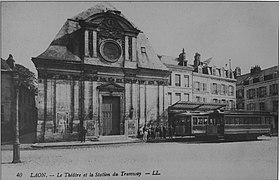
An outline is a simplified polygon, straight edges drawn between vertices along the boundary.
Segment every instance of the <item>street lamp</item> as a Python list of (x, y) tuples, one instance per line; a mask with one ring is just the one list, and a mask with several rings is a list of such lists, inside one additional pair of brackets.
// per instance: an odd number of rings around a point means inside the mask
[(20, 163), (20, 150), (19, 133), (19, 89), (20, 83), (19, 76), (17, 72), (14, 72), (13, 77), (14, 82), (14, 86), (16, 93), (15, 101), (16, 103), (15, 111), (16, 109), (15, 115), (16, 113), (15, 122), (12, 124), (14, 124), (15, 134), (14, 133), (15, 137), (13, 147), (13, 159), (12, 163)]

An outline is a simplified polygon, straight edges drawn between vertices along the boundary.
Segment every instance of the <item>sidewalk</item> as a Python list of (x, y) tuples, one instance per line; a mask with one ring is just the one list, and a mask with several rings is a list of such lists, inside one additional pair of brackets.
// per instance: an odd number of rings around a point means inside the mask
[[(85, 142), (76, 141), (62, 142), (52, 142), (44, 143), (26, 144), (20, 144), (20, 149), (23, 150), (27, 150), (49, 148), (58, 148), (77, 147), (84, 147), (89, 146), (104, 145), (121, 144), (138, 143), (143, 141), (137, 138), (126, 138), (124, 139), (118, 139), (114, 140), (110, 139), (106, 140), (102, 139), (103, 140), (96, 140), (92, 141), (88, 140)], [(2, 144), (1, 146), (1, 150), (11, 150), (13, 149), (13, 145), (11, 144)]]

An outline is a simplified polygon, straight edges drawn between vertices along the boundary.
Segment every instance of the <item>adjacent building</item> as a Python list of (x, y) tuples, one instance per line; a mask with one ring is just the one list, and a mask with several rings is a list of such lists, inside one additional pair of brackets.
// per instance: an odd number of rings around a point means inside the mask
[(168, 80), (168, 90), (166, 94), (168, 103), (168, 107), (175, 103), (179, 101), (193, 101), (193, 72), (194, 68), (191, 66), (187, 64), (189, 60), (186, 60), (186, 56), (183, 48), (183, 52), (179, 55), (179, 58), (164, 55), (160, 55), (158, 56), (160, 59), (166, 66), (171, 72), (171, 73)]
[(242, 109), (254, 111), (266, 111), (271, 112), (275, 115), (275, 120), (272, 124), (274, 130), (278, 132), (278, 84), (279, 80), (278, 75), (278, 66), (272, 67), (262, 70), (259, 66), (255, 66), (250, 69), (250, 73), (244, 74), (238, 74), (237, 79), (237, 108)]
[(45, 52), (36, 57), (32, 58), (38, 72), (38, 112), (37, 135), (39, 141), (52, 141), (76, 139), (79, 131), (82, 126), (86, 127), (88, 138), (115, 135), (137, 135), (138, 129), (146, 124), (156, 123), (164, 124), (167, 120), (167, 110), (168, 106), (165, 93), (167, 93), (168, 79), (170, 72), (157, 56), (144, 33), (132, 23), (126, 19), (120, 11), (108, 3), (101, 3), (67, 20), (52, 42)]
[[(35, 84), (32, 82), (35, 82), (35, 76), (33, 76), (33, 73), (23, 66), (18, 64), (14, 64), (14, 60), (11, 54), (9, 58), (5, 60), (1, 58), (1, 142), (9, 142), (14, 140), (15, 129), (14, 128), (14, 124), (16, 117), (16, 89), (18, 88), (19, 92), (18, 101), (19, 127), (20, 143), (32, 143), (36, 141), (36, 129), (37, 111), (35, 102), (36, 88)], [(15, 82), (15, 73), (19, 74), (18, 82)]]
[(193, 65), (189, 64), (186, 58), (186, 54), (184, 48), (178, 57), (173, 57), (162, 55), (158, 56), (161, 60), (169, 69), (172, 72), (169, 78), (169, 84), (167, 96), (168, 101), (168, 105), (170, 106), (179, 101), (199, 102), (210, 103), (221, 103), (226, 104), (226, 109), (234, 109), (236, 102), (236, 81), (234, 73), (230, 68), (218, 68), (215, 66), (210, 66), (209, 64), (212, 59), (212, 57), (204, 61), (201, 61), (201, 55), (197, 52), (194, 57)]

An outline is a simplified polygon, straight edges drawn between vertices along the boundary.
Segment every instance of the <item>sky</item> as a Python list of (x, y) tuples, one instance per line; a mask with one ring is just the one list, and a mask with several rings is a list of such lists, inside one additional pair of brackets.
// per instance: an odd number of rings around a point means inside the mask
[[(232, 68), (241, 67), (242, 74), (248, 73), (252, 66), (258, 65), (263, 69), (278, 65), (278, 28), (279, 2), (111, 2), (111, 4), (121, 11), (124, 16), (146, 34), (153, 48), (157, 54), (177, 57), (184, 47), (186, 53), (186, 57), (191, 65), (193, 64), (194, 54), (197, 52), (201, 54), (202, 61), (212, 57), (211, 65), (215, 65), (218, 67), (226, 66), (231, 58)], [(45, 51), (68, 18), (72, 17), (89, 8), (97, 4), (97, 2), (2, 2), (1, 11), (1, 57), (7, 59), (8, 55), (12, 54), (16, 62), (25, 66), (35, 73), (37, 72), (31, 58), (39, 55)]]

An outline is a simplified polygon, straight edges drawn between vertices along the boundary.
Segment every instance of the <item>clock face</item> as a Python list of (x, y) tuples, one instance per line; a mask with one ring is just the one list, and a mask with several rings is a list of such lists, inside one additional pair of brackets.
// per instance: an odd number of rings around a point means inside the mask
[(104, 59), (109, 62), (114, 62), (118, 61), (121, 56), (121, 51), (122, 51), (120, 46), (116, 41), (112, 40), (107, 40), (103, 42), (102, 42), (100, 46), (100, 53), (103, 58)]

